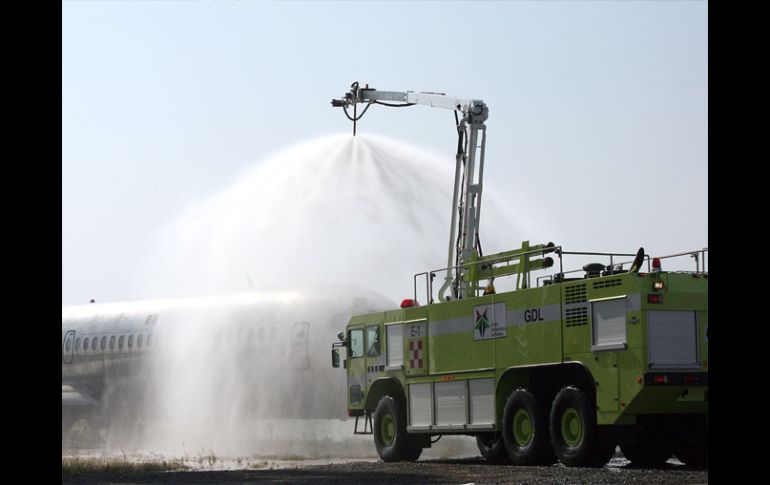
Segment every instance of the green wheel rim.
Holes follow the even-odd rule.
[[[513,434],[516,444],[521,447],[527,446],[532,441],[533,433],[532,418],[526,409],[518,409],[514,415],[513,420]]]
[[[395,438],[395,422],[392,416],[388,414],[384,416],[381,422],[380,428],[380,432],[382,440],[385,445],[390,445],[394,442]]]
[[[567,445],[573,447],[578,445],[582,439],[583,425],[580,413],[574,408],[570,407],[565,410],[561,419],[561,433],[564,440]]]

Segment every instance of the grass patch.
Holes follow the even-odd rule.
[[[142,472],[151,472],[180,471],[189,469],[181,459],[177,460],[167,460],[129,461],[124,458],[104,457],[100,458],[66,457],[62,457],[62,476],[79,475],[93,473],[124,474]]]

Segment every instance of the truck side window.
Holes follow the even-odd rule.
[[[374,357],[379,356],[380,352],[379,326],[371,326],[367,328],[367,357]]]
[[[350,331],[350,341],[348,346],[350,358],[362,357],[364,354],[364,333],[363,329],[354,329]]]

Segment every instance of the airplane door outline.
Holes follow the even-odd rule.
[[[310,366],[308,351],[308,341],[310,325],[308,321],[302,321],[300,322],[295,322],[292,327],[290,341],[290,358],[293,364],[293,369],[308,369]]]
[[[74,356],[74,344],[75,330],[68,330],[65,334],[62,344],[62,362],[65,364],[71,364],[73,360]],[[69,342],[70,348],[69,352],[66,349],[66,347]]]

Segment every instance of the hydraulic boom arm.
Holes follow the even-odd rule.
[[[470,261],[478,254],[477,249],[479,242],[479,228],[486,133],[486,127],[484,123],[488,117],[488,108],[482,100],[457,98],[443,93],[404,91],[380,91],[366,86],[362,89],[356,81],[351,86],[351,90],[342,97],[331,101],[332,107],[342,107],[347,117],[354,123],[352,134],[356,135],[356,123],[373,104],[395,107],[410,106],[418,104],[447,109],[454,110],[458,137],[452,211],[446,276],[444,283],[439,291],[439,299],[444,302],[447,298],[446,291],[451,288],[451,297],[455,299],[471,296],[470,284],[462,277],[468,270],[463,264]],[[367,104],[359,116],[357,115],[357,104]],[[352,118],[346,108],[353,106]],[[458,111],[463,118],[457,118]]]

